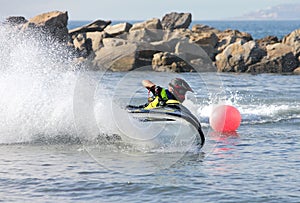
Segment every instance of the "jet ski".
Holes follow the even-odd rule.
[[[198,136],[196,136],[196,145],[200,147],[200,148],[204,145],[205,141],[205,137],[201,127],[201,125],[199,121],[186,107],[179,103],[174,103],[176,104],[168,104],[154,108],[150,109],[144,109],[144,107],[140,106],[136,106],[128,105],[126,108],[127,112],[133,115],[133,117],[137,119],[142,122],[170,122],[182,119],[189,123],[197,130],[198,134]]]

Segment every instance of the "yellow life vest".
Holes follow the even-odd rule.
[[[156,98],[143,109],[149,110],[147,109],[152,109],[157,107],[159,103],[159,97],[154,97]],[[166,104],[180,104],[180,102],[176,100],[168,100],[167,99]]]

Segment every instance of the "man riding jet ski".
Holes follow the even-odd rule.
[[[185,95],[187,91],[194,92],[185,80],[178,78],[174,78],[176,79],[172,79],[168,86],[168,90],[156,85],[152,82],[148,80],[143,80],[142,83],[144,87],[148,89],[148,103],[144,105],[139,106],[135,106],[127,105],[127,111],[135,116],[144,122],[169,121],[174,121],[178,119],[182,119],[193,125],[198,132],[198,136],[196,138],[196,142],[198,146],[202,147],[205,141],[205,138],[201,128],[201,125],[198,119],[185,107],[181,104],[185,99]],[[150,91],[153,95],[153,97],[150,97]]]

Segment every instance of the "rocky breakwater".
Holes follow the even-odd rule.
[[[86,64],[90,69],[97,70],[101,69],[115,71],[145,70],[179,72],[189,72],[193,71],[206,72],[210,71],[229,72],[242,72],[255,74],[262,73],[279,73],[287,74],[300,72],[299,64],[300,54],[300,29],[292,32],[281,39],[274,36],[267,36],[262,39],[254,40],[250,34],[236,30],[226,30],[222,31],[205,25],[198,24],[189,29],[192,18],[191,13],[170,13],[165,15],[162,19],[156,18],[150,19],[146,21],[133,24],[127,22],[111,25],[111,21],[97,20],[87,25],[71,30],[67,30],[68,13],[56,11],[40,15],[28,20],[23,17],[8,17],[5,23],[24,32],[34,29],[40,31],[37,33],[43,33],[60,42],[73,51],[73,57],[77,62]]]

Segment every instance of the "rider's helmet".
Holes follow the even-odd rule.
[[[173,78],[169,84],[169,89],[171,93],[175,96],[178,101],[183,102],[185,99],[185,95],[187,91],[195,92],[191,89],[191,88],[186,81],[180,78]]]

